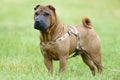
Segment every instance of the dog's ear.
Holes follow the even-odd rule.
[[[35,5],[37,6],[33,9],[35,10],[41,5]]]
[[[48,5],[48,8],[53,11],[55,11],[55,9],[52,5]]]

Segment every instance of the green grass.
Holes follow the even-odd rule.
[[[78,0],[39,0],[33,1],[35,0],[1,0],[0,5],[0,58],[0,80],[120,80],[120,27],[120,1],[118,0],[86,0],[82,1]],[[54,75],[50,76],[47,72],[46,68],[43,62],[43,58],[40,51],[39,46],[39,33],[38,31],[33,29],[33,21],[34,23],[33,16],[34,12],[33,8],[34,8],[36,4],[46,5],[47,4],[55,5],[56,11],[62,23],[66,25],[76,25],[81,24],[81,20],[83,16],[87,16],[91,19],[95,29],[99,36],[100,36],[102,44],[102,58],[103,64],[105,68],[103,73],[101,74],[102,75],[98,74],[94,77],[92,75],[88,67],[84,64],[80,56],[68,60],[66,72],[62,75],[58,75],[59,64],[60,63],[55,61],[54,64]]]

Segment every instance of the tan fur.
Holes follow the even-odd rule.
[[[88,28],[92,28],[92,24],[89,18],[87,17],[83,17],[82,20],[83,25]]]
[[[90,19],[86,17],[85,16],[82,20],[83,25],[79,26],[76,26],[80,34],[80,40],[82,48],[85,49],[88,53],[88,55],[85,54],[81,54],[81,56],[83,60],[89,67],[92,72],[93,75],[95,75],[95,70],[96,66],[98,70],[100,72],[102,72],[101,55],[100,39],[99,38],[95,32],[92,26]],[[42,55],[43,53],[44,58],[44,62],[48,70],[51,74],[53,73],[53,69],[52,60],[59,60],[60,62],[60,66],[59,71],[60,73],[64,71],[65,71],[66,66],[68,57],[73,53],[77,45],[77,40],[76,36],[72,34],[71,36],[70,36],[66,39],[62,41],[58,42],[53,45],[54,44],[49,44],[41,45]],[[62,36],[68,31],[67,27],[62,24],[59,20],[55,12],[51,11],[48,7],[49,6],[41,6],[35,11],[37,11],[41,9],[50,13],[51,17],[49,18],[48,23],[52,21],[50,28],[47,30],[45,31],[47,32],[40,31],[40,40],[45,43],[46,42],[52,41],[57,39]],[[89,55],[91,58],[91,59],[87,56]],[[78,69],[80,69],[79,67],[78,65]],[[74,66],[77,64],[72,65]]]

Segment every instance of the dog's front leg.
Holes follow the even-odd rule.
[[[61,56],[60,59],[60,64],[59,73],[61,73],[65,71],[66,67],[67,60],[66,56]]]
[[[46,56],[44,56],[44,64],[46,65],[47,69],[50,74],[53,74],[53,70],[52,59],[51,59]]]

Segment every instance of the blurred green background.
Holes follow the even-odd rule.
[[[120,34],[120,0],[1,0],[0,3],[0,80],[120,80]],[[81,24],[81,20],[83,16],[88,16],[91,20],[96,32],[97,32],[101,39],[102,47],[102,58],[103,64],[105,68],[103,73],[102,74],[98,74],[94,77],[92,76],[90,71],[89,69],[83,62],[79,56],[75,58],[68,60],[67,69],[64,75],[58,75],[59,62],[54,62],[54,74],[55,75],[51,76],[48,74],[43,62],[43,58],[40,52],[39,45],[39,32],[33,28],[34,21],[33,19],[34,11],[34,7],[38,4],[42,5],[46,5],[50,4],[54,6],[61,22],[66,25],[77,25]]]

